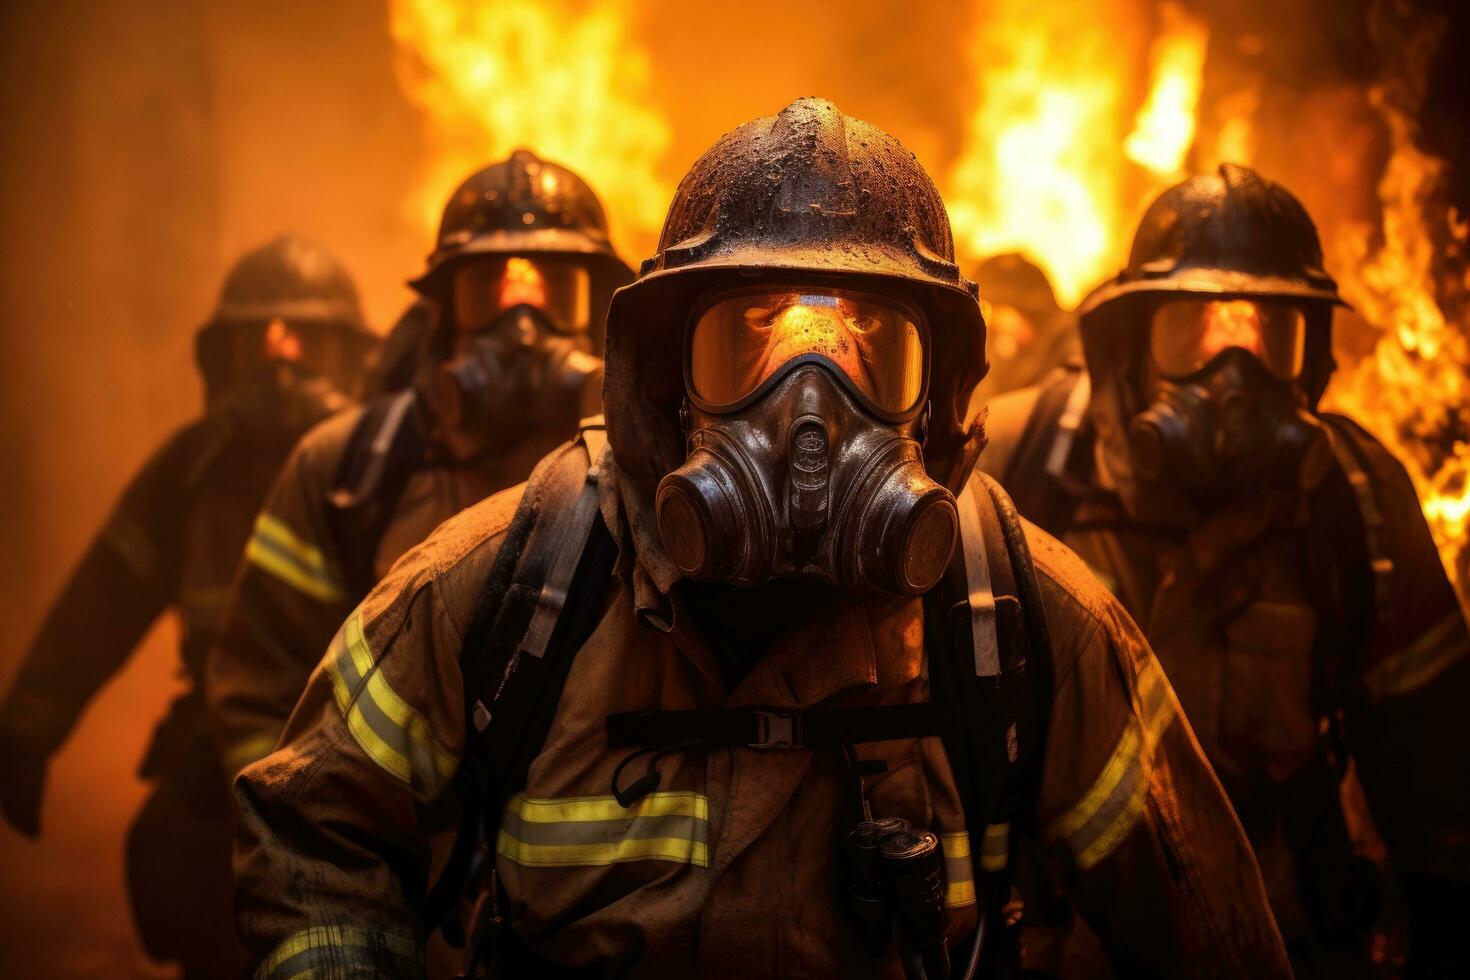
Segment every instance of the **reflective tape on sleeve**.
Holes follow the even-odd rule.
[[[354,740],[379,767],[409,785],[421,799],[434,798],[457,770],[458,758],[437,741],[425,716],[394,691],[375,660],[364,634],[360,610],[355,609],[334,638],[324,661],[324,668],[332,680],[334,697]]]
[[[1406,695],[1426,686],[1470,653],[1470,632],[1460,611],[1454,610],[1414,640],[1381,661],[1364,674],[1364,683],[1374,701]]]
[[[320,549],[302,540],[280,519],[263,511],[257,519],[251,537],[246,546],[245,556],[248,561],[309,597],[326,602],[339,601],[345,597],[345,589],[341,575]]]
[[[1136,824],[1142,812],[1151,778],[1157,744],[1174,720],[1176,700],[1158,660],[1152,656],[1140,672],[1138,683],[1138,714],[1127,723],[1113,751],[1089,789],[1075,805],[1049,824],[1046,830],[1047,837],[1065,842],[1074,855],[1079,869],[1087,870],[1105,859],[1126,837]]]
[[[318,925],[290,935],[268,956],[255,973],[256,980],[300,980],[304,978],[327,978],[343,976],[418,976],[422,974],[423,957],[414,939],[396,933],[344,925]]]

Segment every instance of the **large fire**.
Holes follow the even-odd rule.
[[[1173,2],[1154,6],[1134,0],[1066,0],[1045,4],[1017,0],[978,4],[973,34],[975,112],[963,122],[965,142],[945,185],[958,247],[974,260],[1009,250],[1025,254],[1047,271],[1060,302],[1070,306],[1120,265],[1128,247],[1130,228],[1148,198],[1183,175],[1186,155],[1192,143],[1208,30]],[[1145,58],[1150,66],[1146,93],[1140,103],[1136,67]],[[1157,12],[1159,31],[1151,40],[1143,30]]]
[[[1259,115],[1269,77],[1239,58],[1268,48],[1270,38],[1234,35],[1229,51],[1215,49],[1211,26],[1172,0],[984,0],[974,3],[967,33],[970,76],[963,84],[973,109],[953,122],[958,150],[947,166],[928,160],[950,205],[958,250],[969,263],[1005,251],[1022,251],[1049,274],[1060,302],[1070,307],[1123,263],[1139,214],[1158,192],[1190,173],[1211,170],[1221,162],[1254,163],[1263,148],[1294,139]],[[655,96],[654,65],[640,39],[631,0],[393,0],[391,24],[402,87],[424,115],[433,157],[409,204],[421,222],[431,226],[448,191],[471,170],[524,144],[585,174],[600,193],[629,254],[646,254],[673,189],[664,164],[676,131]],[[1322,215],[1330,268],[1361,315],[1380,334],[1370,355],[1343,363],[1326,403],[1362,422],[1408,466],[1444,560],[1464,591],[1470,581],[1470,330],[1445,310],[1470,308],[1445,302],[1446,282],[1465,293],[1464,272],[1445,274],[1446,242],[1465,252],[1466,230],[1440,200],[1443,164],[1417,149],[1410,114],[1380,97],[1376,105],[1391,140],[1391,157],[1379,183],[1380,220],[1353,223]],[[1369,153],[1338,146],[1333,166],[1349,166],[1363,187],[1377,177]],[[1291,176],[1300,193],[1314,191],[1309,171]],[[900,129],[905,121],[874,119]]]
[[[1355,225],[1341,229],[1333,250],[1344,296],[1382,333],[1370,355],[1339,371],[1328,393],[1327,405],[1360,421],[1402,461],[1414,483],[1445,564],[1463,594],[1470,581],[1470,411],[1470,325],[1447,318],[1441,293],[1470,289],[1462,268],[1457,281],[1446,267],[1450,244],[1463,254],[1468,228],[1444,205],[1440,195],[1446,175],[1444,162],[1422,152],[1415,143],[1412,123],[1379,90],[1374,97],[1389,127],[1393,150],[1378,188],[1383,207],[1381,229]]]
[[[613,236],[626,255],[643,255],[647,240],[655,236],[672,189],[659,175],[658,166],[672,139],[670,123],[649,97],[650,59],[631,32],[631,3],[603,0],[587,4],[558,0],[504,0],[491,4],[469,0],[391,0],[390,29],[397,46],[396,69],[402,89],[422,112],[431,151],[428,167],[407,201],[411,218],[432,234],[447,196],[470,173],[522,146],[578,172],[594,187],[610,214]]]

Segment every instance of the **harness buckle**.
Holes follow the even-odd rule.
[[[778,713],[773,711],[755,709],[752,713],[756,720],[757,740],[749,743],[748,748],[760,750],[799,748],[803,746],[800,729],[799,716]]]

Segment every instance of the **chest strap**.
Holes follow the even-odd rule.
[[[821,710],[789,711],[752,707],[705,710],[651,710],[614,714],[607,717],[609,746],[658,750],[677,744],[698,743],[725,746],[743,746],[754,749],[798,749],[844,743],[857,744],[943,735],[938,713],[932,704],[921,703]]]

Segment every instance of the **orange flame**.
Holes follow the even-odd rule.
[[[977,106],[965,123],[963,148],[946,182],[958,249],[976,259],[1006,251],[1023,252],[1046,271],[1061,303],[1070,306],[1122,263],[1139,203],[1178,177],[1193,139],[1208,31],[1173,2],[1160,5],[1161,32],[1152,45],[1152,76],[1142,103],[1135,103],[1134,65],[1145,40],[1139,33],[1147,7],[1136,0],[1065,0],[1044,4],[1020,0],[980,4],[973,43]],[[1117,153],[1126,136],[1129,157]]]
[[[422,113],[431,150],[430,163],[406,203],[411,219],[433,232],[447,196],[467,175],[523,146],[574,170],[591,184],[611,216],[612,232],[622,251],[631,256],[646,255],[673,189],[659,174],[658,167],[673,138],[669,122],[648,98],[650,63],[646,51],[631,33],[631,4],[617,0],[575,4],[562,0],[502,0],[491,5],[467,0],[391,0],[390,30],[397,47],[396,70],[401,88]]]
[[[1177,179],[1182,176],[1186,157],[1193,142],[1209,34],[1204,22],[1187,14],[1177,3],[1163,3],[1160,8],[1163,29],[1150,48],[1151,84],[1147,98],[1137,114],[1135,127],[1124,142],[1124,150],[1127,157],[1159,178]]]
[[[1470,446],[1464,440],[1470,426],[1470,325],[1450,323],[1440,305],[1435,270],[1445,242],[1465,243],[1467,232],[1436,196],[1446,173],[1445,162],[1422,152],[1414,142],[1411,122],[1377,92],[1374,98],[1390,130],[1392,153],[1378,189],[1383,207],[1381,241],[1374,249],[1373,228],[1361,225],[1346,226],[1333,244],[1343,295],[1382,333],[1371,354],[1336,375],[1325,402],[1364,424],[1403,463],[1413,481],[1444,563],[1463,593],[1466,589],[1470,538]]]

